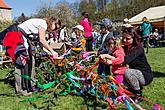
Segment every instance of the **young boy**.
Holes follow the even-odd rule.
[[[111,32],[112,24],[111,20],[107,18],[105,18],[100,21],[102,22],[97,23],[100,25],[102,37],[101,40],[101,45],[98,51],[98,55],[103,54],[108,54],[106,53],[111,54],[111,52],[107,50],[106,43],[108,41],[113,37],[113,33]],[[98,67],[98,74],[102,74],[104,71],[105,75],[109,75],[110,73],[110,66],[103,63],[100,63]]]

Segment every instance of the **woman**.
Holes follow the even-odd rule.
[[[144,49],[141,44],[140,39],[140,37],[134,29],[135,28],[131,27],[129,28],[125,28],[122,33],[123,41],[124,48],[126,56],[125,55],[124,62],[121,64],[125,65],[129,65],[129,69],[126,69],[125,74],[125,78],[131,88],[133,92],[136,96],[142,96],[142,86],[145,86],[151,83],[153,79],[153,76],[150,65],[148,63],[147,59],[145,55]]]
[[[87,12],[85,10],[82,14],[83,18],[80,22],[80,26],[81,24],[84,28],[84,36],[86,40],[86,51],[93,51],[92,46],[93,41],[92,30],[92,25],[90,19],[89,21],[89,16]]]
[[[149,63],[148,65],[147,59],[145,55],[144,49],[141,44],[140,40],[140,36],[137,33],[133,28],[134,27],[128,27],[130,28],[125,28],[122,33],[123,41],[123,47],[125,51],[126,56],[124,58],[124,62],[123,60],[122,65],[129,65],[129,68],[125,70],[125,72],[124,76],[128,84],[130,91],[134,93],[136,97],[134,97],[134,100],[137,102],[141,100],[138,96],[142,97],[142,86],[145,86],[151,83],[153,79],[153,75]],[[108,64],[112,64],[112,61],[108,61]],[[113,57],[111,56],[109,55],[109,57]]]
[[[7,50],[8,53],[12,58],[15,64],[15,70],[17,74],[15,76],[15,83],[16,91],[17,95],[22,95],[26,96],[31,94],[32,86],[31,82],[30,81],[26,79],[21,77],[20,75],[27,75],[34,79],[35,73],[34,68],[35,70],[34,64],[35,66],[35,58],[34,60],[35,53],[35,49],[36,43],[40,42],[41,45],[48,50],[48,51],[53,57],[57,57],[58,55],[58,53],[53,50],[47,42],[45,38],[46,31],[51,32],[60,28],[61,23],[60,22],[58,19],[50,18],[42,19],[36,18],[32,18],[22,23],[17,26],[18,30],[17,31],[19,32],[7,32],[3,41],[3,45],[7,46],[9,45],[9,41],[12,42],[12,51],[10,48],[8,49]],[[14,47],[13,45],[14,43]]]

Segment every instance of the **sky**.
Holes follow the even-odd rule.
[[[21,15],[22,12],[23,14],[24,12],[25,16],[29,16],[35,13],[43,3],[48,5],[52,4],[50,5],[54,5],[59,2],[63,0],[4,0],[5,3],[8,4],[9,7],[12,8],[12,18],[17,17]],[[78,0],[64,0],[70,3],[74,3],[76,1],[80,1]]]

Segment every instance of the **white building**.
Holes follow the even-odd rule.
[[[5,20],[10,21],[12,20],[12,9],[11,11],[12,7],[11,9],[3,0],[0,0],[0,20],[5,21]]]

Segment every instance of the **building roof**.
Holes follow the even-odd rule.
[[[142,19],[143,17],[147,17],[148,18],[150,22],[156,22],[163,21],[165,16],[165,10],[164,12],[165,8],[165,4],[164,6],[152,7],[144,11],[129,19],[129,22],[132,24],[138,24],[142,23]]]
[[[0,0],[0,9],[12,9],[2,0]]]

